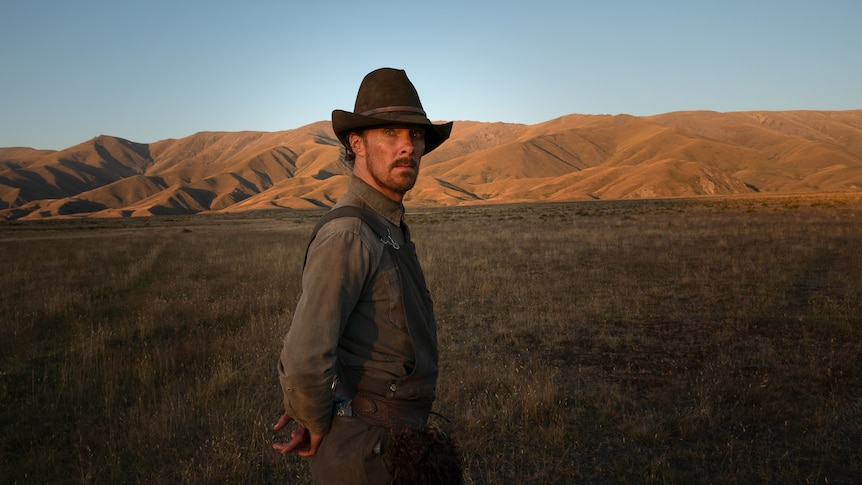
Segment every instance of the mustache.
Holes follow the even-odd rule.
[[[400,157],[393,162],[393,166],[398,167],[408,167],[417,168],[419,163],[410,157]]]

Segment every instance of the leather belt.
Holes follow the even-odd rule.
[[[389,399],[363,391],[358,391],[351,401],[352,415],[358,417],[370,425],[394,428],[406,427],[416,429],[424,429],[427,423],[428,417],[432,407],[432,402],[413,401]]]

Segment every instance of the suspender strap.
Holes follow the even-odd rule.
[[[374,232],[385,242],[387,238],[391,241],[391,234],[387,225],[372,213],[366,210],[356,206],[343,206],[330,211],[320,218],[314,227],[309,240],[309,245],[323,226],[331,220],[343,217],[355,217],[360,219],[371,227]],[[307,261],[307,249],[304,261]]]
[[[368,211],[356,206],[343,206],[330,211],[319,219],[312,233],[312,240],[321,227],[331,220],[342,217],[355,217],[360,219],[367,223],[381,238],[386,236],[388,229],[385,223]]]

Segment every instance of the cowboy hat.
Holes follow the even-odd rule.
[[[419,125],[426,127],[425,142],[425,154],[429,153],[450,137],[453,122],[435,125],[428,118],[422,107],[417,91],[408,78],[405,71],[391,68],[380,68],[366,75],[361,84],[355,102],[354,112],[339,110],[332,110],[332,127],[337,137],[345,146],[349,148],[348,133],[358,129],[400,123]]]

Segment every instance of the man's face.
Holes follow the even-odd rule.
[[[366,129],[361,136],[357,134],[350,134],[351,147],[356,154],[354,173],[390,199],[401,202],[406,192],[413,188],[418,176],[420,160],[425,150],[425,130],[422,126],[408,125],[393,125]]]

